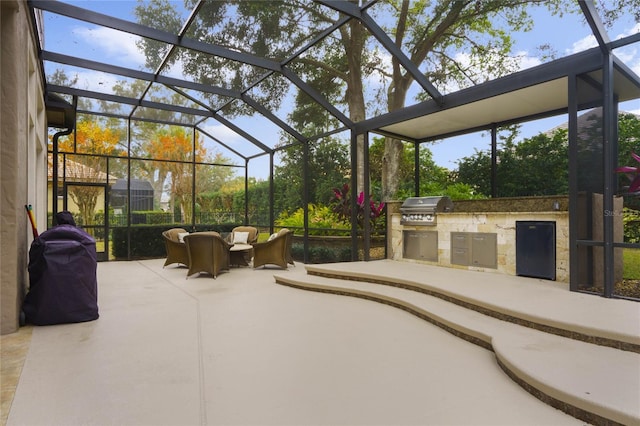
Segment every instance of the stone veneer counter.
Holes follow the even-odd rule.
[[[475,200],[470,201],[454,202],[454,211],[436,214],[436,226],[401,225],[401,213],[391,211],[390,220],[390,257],[395,260],[423,263],[463,269],[502,273],[516,276],[516,221],[555,222],[555,280],[561,282],[569,282],[569,228],[568,201],[566,197],[532,197],[534,198],[516,199]],[[451,233],[473,233],[496,234],[496,267],[465,266],[451,262]],[[403,251],[404,231],[437,231],[437,261],[418,260],[405,258]],[[517,211],[524,209],[543,209],[547,211]],[[485,211],[466,211],[480,208]]]

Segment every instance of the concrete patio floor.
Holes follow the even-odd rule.
[[[5,424],[12,425],[361,425],[539,425],[585,424],[537,399],[517,384],[498,366],[495,353],[461,339],[400,309],[366,300],[305,291],[277,284],[274,275],[305,281],[306,267],[300,264],[288,270],[235,268],[213,279],[205,274],[186,279],[186,268],[162,267],[164,259],[141,261],[99,263],[98,270],[100,318],[93,322],[30,328],[29,345]],[[459,271],[438,268],[444,280],[460,279]],[[404,262],[368,263],[407,270]],[[633,315],[636,303],[622,301],[627,310]],[[640,377],[640,364],[628,374]],[[495,281],[497,274],[485,273],[488,282]],[[3,364],[7,362],[3,335]],[[593,312],[594,323],[598,323],[598,312]]]

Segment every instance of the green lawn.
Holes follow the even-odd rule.
[[[628,279],[640,279],[640,249],[630,249],[628,248],[623,250],[624,268],[623,278]]]

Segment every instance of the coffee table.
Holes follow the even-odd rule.
[[[235,244],[230,247],[230,261],[231,265],[244,266],[249,266],[247,259],[250,255],[253,248],[250,244]]]

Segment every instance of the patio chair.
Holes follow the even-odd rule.
[[[192,233],[184,237],[185,242],[189,259],[189,268],[187,274],[187,278],[192,275],[201,272],[205,272],[210,274],[215,278],[222,270],[229,270],[230,266],[230,256],[229,251],[231,244],[227,243],[217,232],[212,231],[208,232],[200,232]]]
[[[167,258],[163,266],[164,267],[174,263],[181,264],[185,266],[189,266],[189,260],[186,245],[181,240],[181,236],[187,235],[188,233],[184,228],[172,228],[162,233],[163,238],[166,248]]]
[[[248,244],[250,245],[257,242],[258,236],[258,229],[254,227],[250,226],[239,226],[234,228],[233,228],[231,232],[227,238],[227,242],[231,244]]]
[[[253,264],[254,269],[269,264],[277,265],[286,270],[289,264],[295,266],[291,253],[291,246],[293,238],[293,232],[283,227],[278,233],[273,235],[268,241],[260,243],[253,244],[254,251]]]

